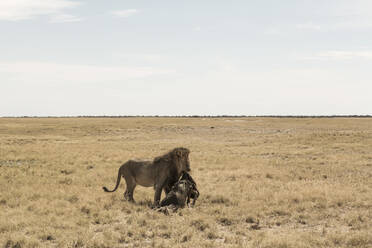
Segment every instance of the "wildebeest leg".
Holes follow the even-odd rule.
[[[189,206],[190,200],[190,195],[187,195],[186,202],[187,202],[187,206]]]
[[[193,199],[192,204],[190,205],[194,206],[196,201],[198,198],[200,193],[199,192],[196,188],[196,186],[192,191],[189,197]]]

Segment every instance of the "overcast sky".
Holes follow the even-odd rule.
[[[372,0],[264,0],[248,1],[206,0],[202,1],[82,0],[0,0],[0,116],[118,115],[313,115],[372,114]]]

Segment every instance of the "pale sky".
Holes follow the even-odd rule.
[[[357,115],[372,114],[372,0],[262,0],[243,1],[211,0],[196,1],[90,0],[0,0],[0,116],[150,115]]]

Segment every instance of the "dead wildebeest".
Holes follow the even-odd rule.
[[[199,196],[199,191],[198,191],[196,183],[189,173],[185,172],[183,172],[179,180],[180,181],[185,180],[191,183],[191,188],[188,193],[187,200],[187,205],[189,205],[190,201],[190,199],[193,199],[193,201],[191,205],[194,206],[196,201]]]
[[[171,188],[169,192],[166,196],[160,203],[160,208],[157,210],[168,214],[168,208],[174,211],[179,208],[183,208],[187,204],[189,207],[190,199],[193,199],[192,206],[194,206],[196,201],[199,196],[199,192],[196,186],[196,184],[191,175],[186,172],[183,172],[180,178]]]

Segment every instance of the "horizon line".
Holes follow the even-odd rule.
[[[21,116],[0,116],[0,118],[372,118],[372,115],[75,115],[67,116],[69,115],[53,116],[23,115]]]

